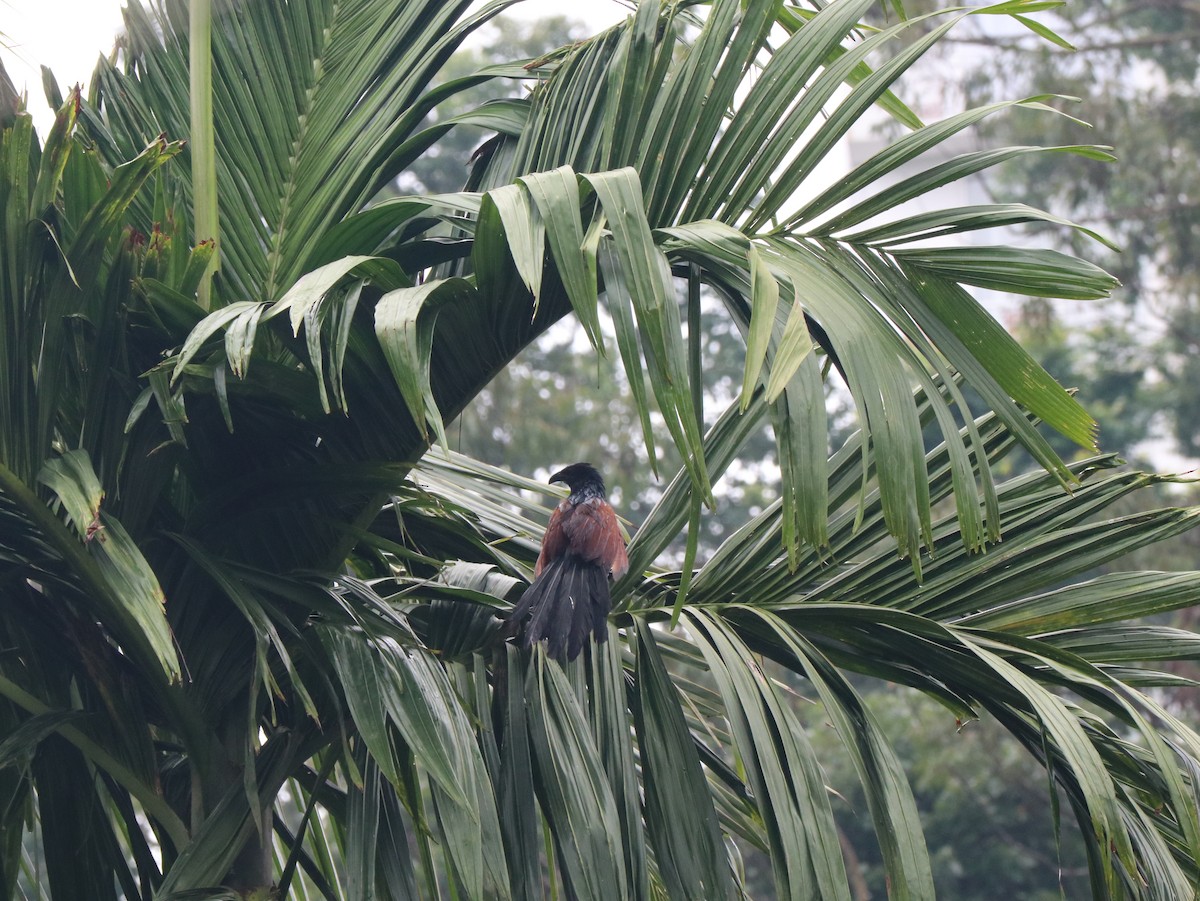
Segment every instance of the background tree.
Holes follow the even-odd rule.
[[[437,79],[443,82],[470,76],[489,67],[538,58],[552,49],[566,46],[589,35],[583,21],[564,15],[553,15],[534,19],[495,17],[477,32],[469,46],[461,48],[447,61]],[[472,156],[489,134],[478,126],[449,130],[399,174],[392,193],[446,193],[461,190],[466,180]],[[490,101],[517,98],[527,94],[531,86],[526,79],[493,79],[456,93],[429,113],[424,125],[430,125],[468,113]]]
[[[1076,383],[1083,385],[1093,409],[1106,410],[1102,440],[1107,448],[1130,455],[1150,437],[1169,440],[1186,457],[1200,456],[1194,411],[1196,277],[1194,246],[1200,221],[1193,177],[1200,138],[1194,126],[1200,96],[1196,65],[1200,15],[1193,4],[1171,0],[1149,4],[1103,0],[1094,3],[1061,5],[1046,19],[1064,39],[1058,44],[1048,43],[1026,28],[997,26],[998,20],[977,18],[941,45],[946,70],[957,73],[950,83],[932,68],[925,74],[930,93],[969,106],[1042,90],[1047,85],[1082,102],[1064,107],[1093,128],[1069,118],[1009,117],[987,121],[979,132],[986,141],[1071,143],[1099,133],[1120,149],[1112,164],[1077,157],[1017,159],[989,173],[987,183],[994,194],[1057,212],[1110,235],[1118,247],[1100,259],[1123,283],[1102,316],[1071,314],[1066,323]],[[1063,315],[1038,305],[1028,331],[1046,333],[1046,315]],[[1058,240],[1076,241],[1060,232]]]
[[[388,896],[541,897],[544,879],[578,897],[734,897],[746,880],[734,836],[769,855],[777,895],[848,899],[857,865],[847,868],[820,759],[789,698],[796,679],[819,701],[861,783],[889,885],[898,897],[931,897],[935,887],[914,793],[891,743],[850,677],[896,682],[937,699],[954,719],[993,718],[1055,779],[1077,824],[1094,896],[1176,898],[1196,884],[1200,832],[1191,784],[1200,737],[1144,688],[1179,682],[1157,666],[1195,653],[1196,635],[1125,622],[1196,602],[1197,573],[1130,573],[1073,584],[1078,574],[1192,525],[1195,511],[1170,509],[1092,523],[1091,517],[1158,479],[1115,471],[1109,456],[1062,463],[1030,416],[1086,444],[1091,418],[976,306],[963,283],[1040,296],[1102,297],[1113,280],[1067,254],[1025,249],[912,246],[915,239],[1011,223],[1012,210],[986,207],[891,219],[898,205],[954,174],[935,161],[902,187],[878,181],[994,109],[923,127],[888,89],[954,22],[873,71],[867,62],[916,23],[857,40],[868,0],[842,0],[804,14],[772,3],[644,4],[620,27],[522,66],[436,83],[455,46],[505,4],[314,1],[219,6],[212,46],[221,265],[206,308],[196,294],[215,247],[190,219],[189,123],[185,4],[129,8],[121,58],[100,64],[89,101],[70,95],[43,146],[19,110],[3,126],[3,370],[0,488],[0,659],[4,889],[72,897]],[[498,618],[529,573],[546,510],[517,492],[543,486],[438,449],[454,416],[537,335],[568,315],[623,366],[650,454],[656,408],[681,464],[630,544],[631,574],[616,586],[609,640],[567,669],[500,641]],[[466,192],[369,202],[452,126],[421,123],[440,101],[495,76],[537,78],[534,92],[458,116],[496,131],[474,160]],[[767,421],[773,429],[782,494],[696,566],[694,555],[715,482]],[[795,190],[852,123],[877,102],[914,130],[821,195],[797,205]],[[744,341],[742,379],[724,412],[707,415],[700,297],[706,287]],[[844,374],[860,428],[830,453],[825,383]],[[1046,469],[999,484],[996,467],[1019,444]],[[681,531],[688,536],[681,569],[655,565]],[[29,822],[47,874],[21,855]],[[959,383],[969,384],[992,410],[970,408]],[[601,296],[615,336],[601,341]],[[989,160],[957,160],[961,174]]]

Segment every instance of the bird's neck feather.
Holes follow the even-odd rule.
[[[572,505],[578,504],[593,498],[604,500],[605,496],[603,486],[592,483],[588,483],[573,490],[568,499]]]

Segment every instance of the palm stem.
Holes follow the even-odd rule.
[[[215,141],[213,118],[211,36],[212,14],[211,0],[193,0],[190,4],[190,99],[194,232],[195,242],[211,241],[217,244],[218,248],[198,287],[198,301],[204,309],[211,309],[211,278],[219,266],[219,235]]]

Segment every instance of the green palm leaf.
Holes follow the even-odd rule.
[[[322,233],[367,201],[405,165],[436,139],[436,130],[414,136],[425,113],[442,96],[427,87],[451,52],[472,31],[511,2],[495,2],[467,16],[468,3],[330,3],[317,0],[283,8],[216,4],[213,25],[214,120],[218,141],[217,179],[223,223],[223,277],[230,285],[223,300],[275,300],[304,273],[302,267]],[[109,160],[119,159],[146,134],[190,135],[187,102],[187,59],[177,50],[186,45],[187,13],[184,3],[170,2],[149,11],[135,4],[126,8],[127,62],[123,69],[102,61],[93,86],[93,103],[104,119],[91,117]],[[190,179],[182,170],[176,174],[186,196]],[[350,148],[372,148],[365,155]]]

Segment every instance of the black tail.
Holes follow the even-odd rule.
[[[568,554],[549,563],[526,591],[510,615],[510,634],[520,635],[523,646],[532,647],[534,643],[546,640],[548,654],[560,660],[572,660],[579,655],[591,632],[598,643],[607,640],[607,619],[611,604],[608,576],[602,567]]]

